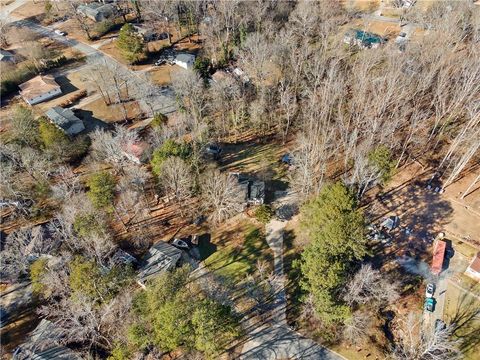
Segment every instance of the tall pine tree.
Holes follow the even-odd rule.
[[[353,262],[362,259],[366,254],[365,220],[363,214],[357,207],[357,203],[353,194],[341,183],[324,187],[318,196],[303,207],[301,213],[301,225],[305,234],[310,240],[301,257],[300,267],[303,277],[301,284],[302,288],[313,295],[315,310],[320,320],[327,325],[343,322],[349,315],[350,309],[341,300],[340,291],[346,282],[348,272]]]

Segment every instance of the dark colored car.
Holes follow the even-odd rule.
[[[435,308],[435,300],[432,298],[427,298],[425,301],[424,305],[424,309],[429,312],[433,312]]]

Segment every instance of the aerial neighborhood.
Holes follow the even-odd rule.
[[[425,360],[478,359],[480,351],[480,0],[0,0],[0,359],[211,360]]]

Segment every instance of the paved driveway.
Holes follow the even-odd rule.
[[[240,359],[243,360],[282,360],[286,359],[305,360],[339,360],[345,358],[321,346],[312,340],[304,337],[286,326],[264,326],[250,335],[254,337],[244,345]]]

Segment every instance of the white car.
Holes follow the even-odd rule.
[[[66,36],[66,33],[60,30],[56,29],[55,31],[54,29],[54,33],[61,36]]]
[[[425,294],[427,298],[432,298],[434,294],[435,289],[435,285],[431,283],[430,283],[428,284],[427,285],[426,290],[426,294]]]
[[[188,244],[184,241],[176,238],[176,239],[173,240],[172,245],[177,246],[175,247],[181,248],[186,250],[190,249],[189,248]]]

